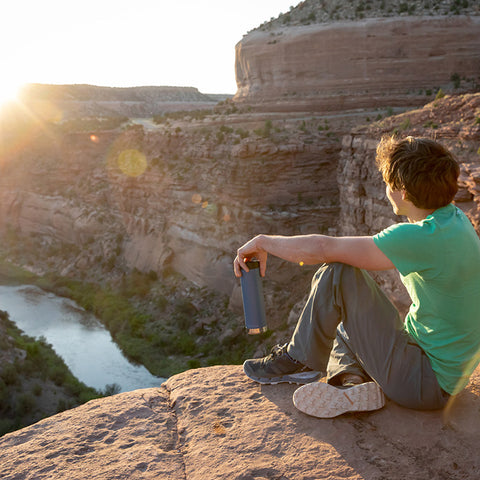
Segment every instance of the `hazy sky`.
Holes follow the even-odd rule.
[[[109,86],[166,85],[197,87],[203,93],[236,93],[234,67],[234,46],[248,31],[297,4],[296,0],[74,0],[1,0],[0,13],[0,56],[2,67],[0,82],[0,97],[7,95],[12,88],[20,83],[32,82],[45,83],[84,83]]]

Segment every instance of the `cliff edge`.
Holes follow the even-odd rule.
[[[412,478],[461,479],[474,478],[480,467],[478,452],[480,369],[476,370],[469,385],[449,406],[445,412],[423,412],[405,409],[389,401],[381,411],[365,414],[349,414],[333,419],[317,419],[296,411],[291,399],[296,385],[261,386],[245,377],[240,366],[218,366],[188,371],[170,378],[161,388],[139,390],[89,402],[81,407],[58,414],[29,427],[0,438],[0,469],[2,479],[126,479],[229,479],[246,480],[367,479],[371,480]]]

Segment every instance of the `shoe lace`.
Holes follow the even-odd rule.
[[[272,359],[278,356],[281,356],[287,352],[287,348],[288,344],[286,343],[283,345],[278,345],[278,344],[272,347],[270,355]]]

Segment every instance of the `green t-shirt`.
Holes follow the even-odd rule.
[[[396,224],[373,236],[375,243],[396,267],[412,301],[410,309],[405,319],[405,330],[427,354],[441,387],[450,394],[456,394],[465,387],[471,374],[480,361],[480,240],[466,215],[452,203],[437,210],[420,222]]]

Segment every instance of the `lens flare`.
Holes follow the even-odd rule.
[[[464,389],[464,385],[460,382],[455,389],[443,410],[443,422],[446,426],[454,415],[455,404],[457,400],[457,395]],[[468,363],[465,368],[465,375],[469,376],[472,375],[480,363],[480,348],[472,357]]]
[[[192,202],[195,204],[200,204],[202,201],[202,196],[200,194],[196,193],[192,195]]]
[[[147,163],[146,156],[138,150],[134,149],[128,149],[121,152],[118,157],[117,162],[118,166],[122,172],[126,175],[133,177],[137,177],[143,174],[147,167]]]
[[[97,135],[91,134],[90,136],[90,140],[94,143],[99,143],[100,141],[99,137]]]

